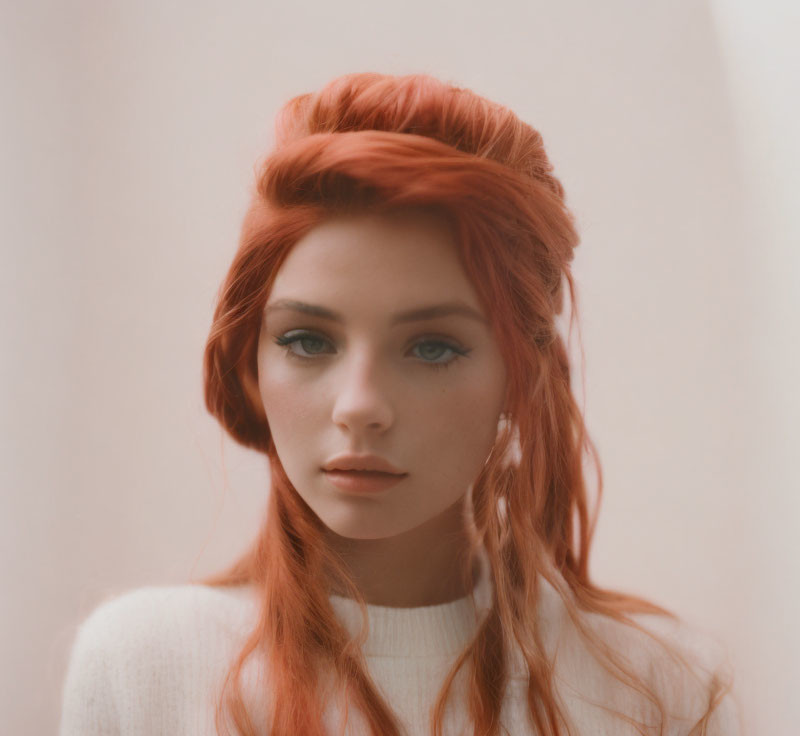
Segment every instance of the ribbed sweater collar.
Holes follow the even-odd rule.
[[[408,608],[398,608],[367,604],[369,627],[368,637],[363,647],[364,656],[418,657],[423,656],[448,656],[461,652],[475,632],[478,620],[470,595],[457,600],[442,604]],[[336,614],[353,637],[358,633],[362,622],[360,609],[354,600],[331,594],[330,600]]]
[[[483,566],[472,595],[442,604],[405,608],[366,604],[369,627],[367,638],[362,650],[366,656],[409,657],[449,657],[462,652],[475,633],[479,623],[491,604],[492,585],[487,566]],[[351,636],[356,636],[361,628],[362,619],[360,610],[355,600],[337,595],[329,595],[330,600],[336,614]]]
[[[489,575],[482,574],[474,590],[475,606],[470,595],[439,605],[405,608],[390,607],[366,604],[369,628],[363,651],[366,656],[407,657],[450,657],[463,651],[475,633],[479,623],[491,605],[493,588]],[[561,598],[547,580],[539,576],[538,584],[540,600],[537,614],[537,622],[547,647],[552,646],[563,618]],[[357,636],[361,627],[361,612],[355,600],[331,594],[329,598],[335,613],[352,637]],[[256,591],[251,585],[238,593],[256,609],[259,604]],[[557,578],[559,573],[551,571]]]

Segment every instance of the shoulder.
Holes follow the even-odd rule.
[[[659,697],[666,709],[670,726],[676,733],[690,730],[713,704],[706,733],[716,735],[735,736],[740,733],[738,704],[732,688],[734,676],[729,650],[718,636],[687,620],[658,614],[633,614],[629,618],[642,629],[602,616],[593,616],[593,628],[601,634],[612,650],[631,666],[637,677]]]
[[[629,614],[633,625],[604,614],[580,611],[577,622],[573,621],[561,596],[550,583],[544,582],[540,607],[540,630],[548,653],[555,661],[557,677],[566,699],[575,712],[597,718],[596,709],[587,705],[588,701],[603,703],[630,715],[639,714],[648,719],[653,716],[646,697],[630,687],[622,671],[604,657],[604,652],[658,698],[665,707],[669,725],[665,733],[688,733],[709,708],[710,702],[719,691],[720,699],[708,723],[708,736],[736,736],[740,733],[738,702],[733,692],[725,692],[726,686],[733,684],[733,672],[728,649],[717,636],[687,620],[658,614]]]
[[[152,586],[133,589],[108,599],[98,605],[80,625],[76,635],[74,656],[79,656],[84,650],[118,668],[135,668],[138,673],[158,667],[174,669],[188,660],[209,657],[229,650],[244,637],[255,622],[256,602],[251,590],[243,588],[214,588],[197,583],[171,586]]]
[[[143,698],[154,712],[169,706],[163,698],[178,698],[186,683],[192,682],[202,689],[217,674],[216,670],[233,655],[254,623],[255,599],[247,589],[225,589],[193,584],[173,586],[154,586],[135,589],[114,596],[97,605],[78,627],[73,643],[62,695],[62,734],[106,732],[88,728],[87,724],[119,724],[120,713],[131,710],[128,705]]]
[[[79,626],[79,638],[106,643],[134,638],[158,636],[160,632],[176,626],[185,627],[223,626],[239,624],[252,610],[253,601],[252,596],[246,589],[224,589],[195,584],[170,586],[152,586],[133,589],[111,597],[97,605]]]
[[[720,637],[711,631],[684,619],[652,614],[639,614],[631,617],[649,632],[660,638],[669,650],[659,646],[653,649],[649,665],[651,680],[666,702],[672,706],[676,721],[693,724],[713,705],[706,732],[711,735],[737,736],[740,732],[739,704],[734,687],[735,675],[729,649]]]

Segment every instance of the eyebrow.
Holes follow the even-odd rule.
[[[486,324],[484,317],[478,312],[462,302],[448,302],[405,311],[393,315],[390,325],[394,326],[405,323],[428,320],[448,316],[460,316],[472,319]],[[321,306],[288,299],[281,299],[265,307],[264,316],[272,312],[285,310],[303,313],[340,323],[344,322],[343,316],[339,313]]]

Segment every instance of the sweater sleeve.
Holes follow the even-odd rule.
[[[120,728],[115,699],[105,632],[103,611],[102,607],[94,612],[79,626],[72,648],[62,693],[62,707],[59,736],[119,736]]]

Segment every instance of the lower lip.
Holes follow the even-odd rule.
[[[383,491],[395,485],[405,478],[407,474],[400,475],[377,472],[355,471],[325,471],[326,477],[335,485],[343,490],[355,493],[370,494]]]

